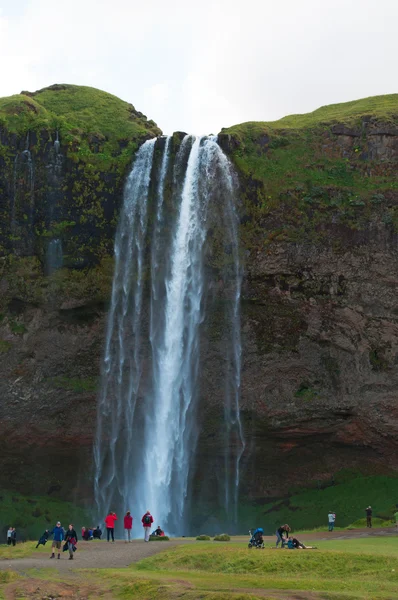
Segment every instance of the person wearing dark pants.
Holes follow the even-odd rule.
[[[111,511],[104,520],[105,522],[107,533],[107,541],[109,542],[111,537],[112,539],[112,544],[114,541],[114,530],[115,522],[117,519],[116,513],[115,513]]]
[[[13,546],[17,545],[16,544],[16,531],[15,527],[12,528],[11,541]]]
[[[70,524],[68,529],[65,535],[65,542],[67,543],[67,547],[69,552],[69,560],[73,560],[74,556],[74,550],[76,549],[77,539],[77,534],[72,524]]]
[[[372,510],[371,506],[368,506],[365,510],[366,514],[367,526],[368,528],[372,528]]]

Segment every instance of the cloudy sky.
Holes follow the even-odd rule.
[[[218,132],[222,127],[249,120],[273,120],[292,113],[308,112],[322,105],[374,95],[398,92],[398,35],[398,0],[245,0],[135,0],[68,0],[62,3],[51,0],[0,0],[0,96],[18,93],[23,89],[33,91],[54,83],[73,83],[101,88],[131,102],[168,133],[177,130],[199,133]]]

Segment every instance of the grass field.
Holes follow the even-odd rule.
[[[50,597],[52,589],[57,590],[57,597],[82,598],[103,598],[150,600],[192,600],[201,598],[208,600],[247,600],[261,598],[275,598],[289,600],[315,599],[344,600],[355,599],[370,600],[398,598],[398,536],[317,541],[317,550],[290,551],[268,547],[264,550],[249,550],[244,542],[233,542],[216,545],[213,541],[175,547],[143,560],[127,569],[92,569],[85,571],[75,571],[72,576],[47,569],[37,570],[15,580],[15,575],[0,572],[0,595],[9,599],[26,597],[37,598]],[[46,592],[45,596],[35,595],[32,590],[38,589]]]

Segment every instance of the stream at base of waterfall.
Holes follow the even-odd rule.
[[[171,137],[149,140],[140,147],[126,184],[115,242],[115,262],[111,301],[107,324],[94,453],[95,467],[95,495],[98,517],[103,519],[108,510],[123,512],[130,509],[137,519],[149,508],[157,523],[173,535],[186,534],[190,527],[190,512],[192,508],[192,485],[200,426],[198,417],[202,401],[203,375],[201,347],[206,321],[221,278],[223,287],[222,310],[222,344],[217,347],[223,367],[217,384],[224,392],[223,416],[218,427],[223,449],[220,472],[222,495],[216,500],[228,521],[236,522],[239,497],[240,465],[245,446],[240,410],[241,341],[240,336],[240,293],[242,272],[239,251],[236,181],[232,166],[213,137],[198,137],[186,135],[176,147]],[[209,268],[208,262],[217,242],[221,258],[217,268]],[[215,241],[214,230],[220,233]]]

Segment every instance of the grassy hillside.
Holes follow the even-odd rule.
[[[388,95],[376,96],[343,103],[328,105],[321,107],[310,113],[290,115],[286,116],[279,120],[270,122],[247,122],[222,129],[222,133],[228,133],[232,135],[241,135],[244,137],[251,132],[255,134],[261,131],[268,130],[276,131],[289,129],[296,130],[307,128],[312,128],[333,123],[351,123],[365,116],[386,120],[392,122],[396,120],[398,113],[398,94],[392,94]]]
[[[76,160],[83,159],[102,163],[103,167],[110,166],[114,157],[122,151],[131,158],[132,152],[137,146],[137,142],[161,133],[157,125],[135,109],[133,105],[123,101],[109,93],[89,87],[63,84],[56,84],[35,92],[24,91],[20,94],[0,99],[0,130],[3,126],[9,132],[25,135],[29,132],[39,132],[44,129],[51,130],[53,137],[58,132],[63,145],[67,144],[70,156],[74,156]]]
[[[274,241],[319,241],[324,237],[329,238],[329,232],[320,231],[332,222],[355,230],[363,228],[376,211],[384,221],[398,229],[398,213],[396,207],[389,205],[389,197],[398,191],[398,175],[395,139],[398,132],[398,93],[323,107],[309,114],[288,116],[276,122],[249,122],[223,129],[219,137],[220,142],[227,151],[241,176],[241,187],[247,218],[245,241],[249,246],[257,242],[259,234],[266,244]],[[272,214],[272,225],[264,227],[264,219]]]
[[[382,476],[376,476],[362,477],[358,475],[324,489],[310,489],[301,491],[284,500],[259,507],[254,517],[255,521],[252,526],[262,526],[266,528],[267,533],[271,533],[282,523],[288,523],[294,530],[305,529],[311,529],[327,525],[327,515],[330,510],[336,513],[336,527],[346,527],[352,524],[356,526],[366,526],[365,517],[365,508],[369,505],[373,506],[373,517],[381,520],[374,523],[381,525],[391,521],[396,510],[395,506],[398,501],[398,478]],[[244,510],[241,517],[244,518]]]

